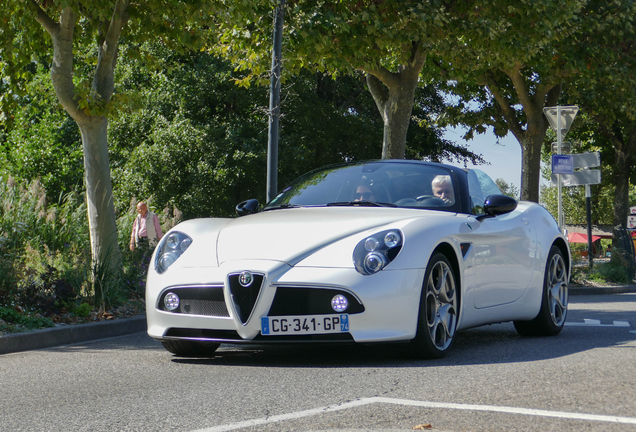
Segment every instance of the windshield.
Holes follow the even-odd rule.
[[[287,187],[263,209],[266,210],[302,206],[380,206],[437,209],[456,212],[459,206],[456,196],[458,188],[452,173],[444,167],[434,165],[378,161],[373,162],[325,167],[311,172],[299,178]]]

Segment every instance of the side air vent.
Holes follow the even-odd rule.
[[[349,307],[345,312],[349,314],[356,314],[364,312],[365,308],[358,300],[355,296],[348,292],[343,290],[327,288],[278,287],[271,307],[268,316],[305,315],[335,314],[330,302],[334,296],[339,294],[345,296],[349,302]]]
[[[255,274],[248,272],[244,272],[239,274],[229,274],[229,286],[231,295],[231,299],[234,305],[239,318],[244,325],[247,322],[251,314],[261,289],[265,277],[261,274]]]
[[[158,309],[167,312],[189,315],[194,315],[220,317],[229,317],[229,315],[224,298],[223,290],[223,286],[190,286],[186,287],[171,287],[165,290],[159,298]],[[165,304],[164,299],[167,293],[175,293],[179,298],[179,305],[177,309],[173,310],[169,310]]]

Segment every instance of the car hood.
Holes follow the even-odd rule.
[[[225,225],[218,235],[217,254],[219,264],[233,260],[256,260],[263,259],[281,261],[293,265],[326,246],[344,238],[373,228],[382,227],[393,222],[424,216],[425,214],[449,217],[455,214],[435,211],[383,208],[335,207],[283,209],[263,212],[235,219]]]

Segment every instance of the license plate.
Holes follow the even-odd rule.
[[[338,315],[322,315],[300,316],[264,317],[261,318],[261,333],[268,336],[296,334],[323,334],[349,332],[348,314],[340,314]]]

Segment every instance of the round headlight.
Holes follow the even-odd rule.
[[[365,257],[364,262],[364,266],[366,271],[371,274],[375,273],[383,269],[387,264],[387,259],[383,254],[375,252],[371,252]]]
[[[193,241],[188,235],[178,231],[170,231],[167,235],[162,238],[157,247],[157,251],[155,255],[155,268],[158,274],[163,274],[189,247]]]
[[[180,241],[179,236],[175,233],[174,233],[167,237],[166,244],[170,249],[176,249],[179,245]]]
[[[367,238],[365,242],[365,249],[370,252],[376,250],[379,244],[379,241],[376,239],[372,237],[368,238]]]
[[[164,303],[167,309],[171,311],[175,310],[179,307],[180,301],[179,297],[174,293],[173,292],[169,292],[164,298]]]
[[[161,268],[166,269],[171,265],[178,259],[179,255],[175,253],[169,252],[168,252],[160,256],[159,263],[158,263]]]
[[[180,247],[181,251],[185,251],[190,245],[192,242],[192,240],[190,238],[186,238],[182,240],[179,247]]]
[[[398,255],[403,247],[404,239],[403,233],[398,229],[387,229],[362,237],[355,247],[353,253],[353,263],[356,270],[363,275],[372,275],[377,273],[387,267]]]
[[[391,232],[387,233],[384,239],[385,244],[388,248],[392,248],[400,244],[401,242],[401,238],[400,234],[396,231],[389,231]]]
[[[340,313],[345,311],[348,307],[348,302],[347,298],[343,295],[341,294],[337,294],[332,298],[331,303],[332,307],[334,311]]]

